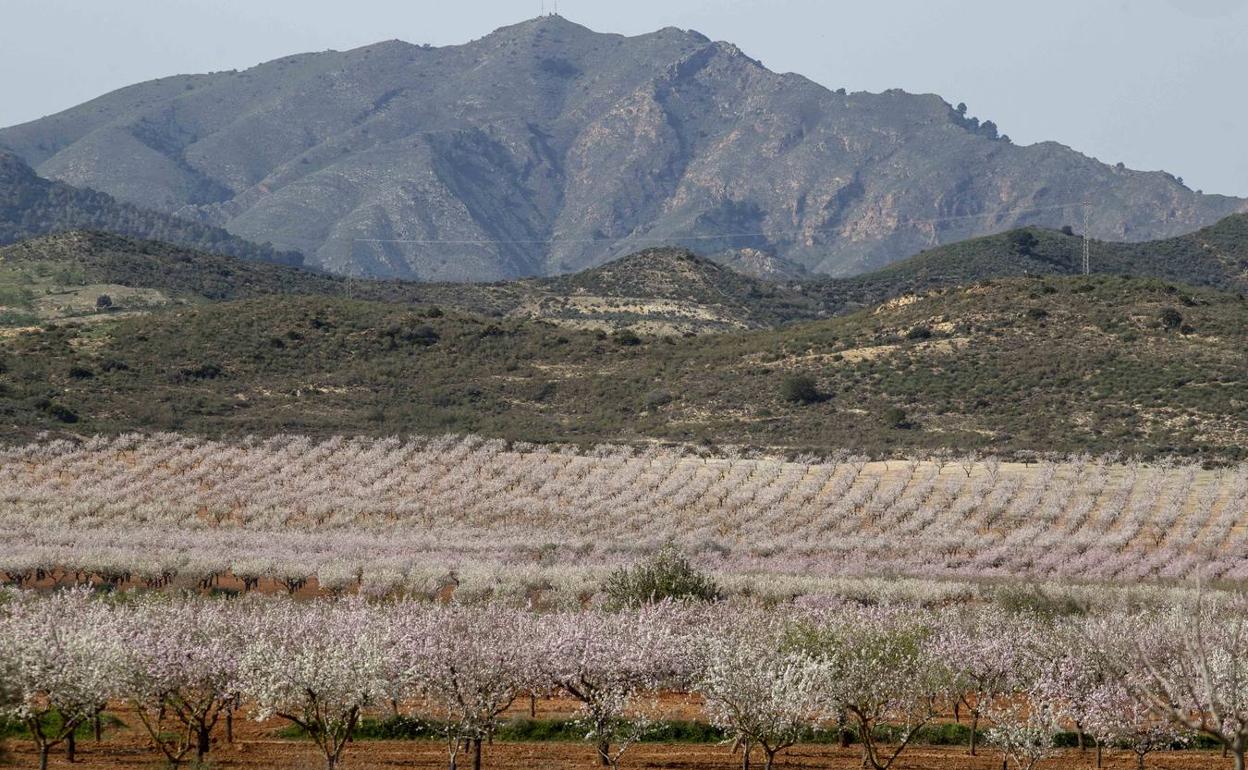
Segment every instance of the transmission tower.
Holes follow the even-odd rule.
[[[1090,241],[1089,237],[1090,215],[1090,206],[1085,203],[1084,208],[1083,241],[1083,273],[1085,276],[1090,274]]]

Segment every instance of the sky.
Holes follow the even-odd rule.
[[[940,95],[952,103],[965,102],[971,115],[992,120],[1019,145],[1053,139],[1104,161],[1146,170],[1167,170],[1206,192],[1248,196],[1248,0],[627,0],[559,0],[560,15],[598,31],[638,34],[669,26],[696,30],[714,39],[730,41],[775,71],[799,73],[833,89],[880,91],[890,88]],[[116,88],[165,75],[239,69],[296,52],[346,49],[390,38],[436,45],[459,44],[554,8],[553,0],[3,0],[0,29],[0,127],[56,112]]]

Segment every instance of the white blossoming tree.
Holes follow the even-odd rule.
[[[125,618],[125,644],[128,655],[125,693],[155,746],[175,768],[193,750],[196,761],[202,763],[210,749],[212,729],[233,704],[239,671],[238,666],[243,647],[238,608],[219,602],[150,603],[138,607]]]
[[[703,645],[704,665],[694,688],[704,697],[706,712],[712,724],[725,730],[744,748],[743,770],[749,770],[751,746],[756,744],[763,750],[765,770],[771,770],[777,754],[808,736],[833,708],[829,700],[825,669],[818,660],[803,651],[786,648],[775,629],[754,629],[713,635]]]
[[[84,722],[94,717],[102,706],[121,692],[127,655],[110,606],[92,599],[88,590],[72,590],[46,597],[14,596],[0,610],[0,656],[9,661],[8,683],[11,699],[1,713],[24,724],[39,750],[39,770],[46,770],[50,749],[67,739]]]
[[[239,675],[243,697],[255,705],[255,718],[281,717],[305,730],[323,752],[327,770],[337,770],[342,754],[356,727],[364,709],[384,699],[387,692],[385,658],[392,652],[374,612],[361,602],[348,600],[318,601],[307,603],[272,599],[254,613],[244,631],[249,638],[241,657]]]
[[[418,699],[426,714],[437,720],[447,741],[449,768],[456,770],[459,752],[466,746],[472,751],[473,770],[481,770],[482,744],[492,737],[501,715],[521,694],[535,689],[538,677],[532,652],[534,618],[525,612],[500,609],[485,615],[476,608],[407,606],[396,613],[392,621],[394,644],[391,679],[392,692],[399,698]]]

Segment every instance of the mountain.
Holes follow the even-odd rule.
[[[18,157],[10,153],[0,152],[0,245],[57,232],[85,229],[105,230],[146,239],[160,240],[246,259],[301,266],[303,258],[299,253],[278,251],[271,246],[253,243],[233,235],[221,228],[180,219],[168,214],[142,209],[129,203],[120,203],[107,194],[41,178]]]
[[[635,37],[598,34],[554,15],[511,26],[464,45],[436,48],[391,41],[349,51],[296,54],[243,71],[170,77],[125,88],[52,116],[0,131],[0,147],[10,148],[48,177],[109,193],[121,200],[226,228],[236,235],[304,253],[311,264],[341,273],[438,281],[478,281],[575,272],[654,245],[684,246],[703,254],[755,252],[817,272],[843,276],[877,268],[927,248],[1027,225],[1053,228],[1083,220],[1081,202],[1091,198],[1090,231],[1096,238],[1135,241],[1176,236],[1248,208],[1246,200],[1195,193],[1169,174],[1106,165],[1050,141],[1022,148],[935,95],[835,92],[796,75],[773,73],[732,45],[673,28]]]
[[[423,305],[371,302],[318,295],[283,295],[170,307],[138,317],[104,317],[91,324],[63,322],[0,335],[0,425],[12,440],[49,430],[61,435],[176,430],[212,436],[287,432],[388,434],[456,431],[528,441],[664,441],[738,444],[825,452],[841,448],[895,456],[909,451],[1072,452],[1197,455],[1211,459],[1243,458],[1248,441],[1248,305],[1242,297],[1150,279],[1075,276],[1002,279],[895,300],[849,315],[771,330],[735,331],[689,338],[609,335],[520,318],[496,319]],[[818,395],[795,402],[789,380],[808,375]]]

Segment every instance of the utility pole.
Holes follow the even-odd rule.
[[[1090,241],[1089,237],[1090,217],[1090,205],[1085,202],[1084,208],[1083,243],[1083,273],[1085,276],[1090,274]]]

